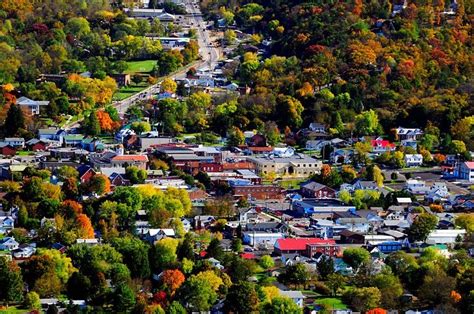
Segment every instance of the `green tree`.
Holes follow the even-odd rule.
[[[274,146],[280,143],[281,139],[280,132],[276,123],[272,121],[265,123],[265,125],[264,134],[269,145]]]
[[[230,288],[225,301],[224,306],[227,312],[240,313],[252,313],[258,310],[259,303],[259,299],[257,293],[255,289],[255,285],[249,282],[243,282],[241,283],[232,285]]]
[[[353,267],[356,271],[357,272],[362,264],[366,263],[368,262],[370,258],[370,254],[366,249],[362,248],[348,248],[344,250],[343,255],[343,260],[349,265]]]
[[[219,240],[220,239],[214,238],[213,238],[206,249],[207,255],[207,256],[216,258],[216,259],[220,260],[224,254],[223,249]]]
[[[416,217],[414,221],[408,230],[408,234],[411,241],[425,241],[429,234],[436,228],[438,221],[437,217],[428,213],[422,213]]]
[[[235,41],[237,37],[235,31],[230,29],[229,29],[224,32],[224,40],[225,40],[227,44],[233,44]]]
[[[331,290],[331,294],[334,296],[337,294],[338,290],[344,286],[347,280],[344,276],[338,273],[333,273],[329,275],[328,274],[326,283],[327,287]]]
[[[239,253],[243,250],[242,241],[240,238],[234,238],[233,240],[232,238],[231,247],[232,251]]]
[[[349,289],[344,293],[343,298],[346,304],[349,304],[354,310],[362,312],[375,308],[379,306],[381,301],[381,293],[379,289],[375,287],[364,287],[362,288],[353,288]]]
[[[157,271],[162,270],[172,265],[176,261],[177,257],[176,253],[177,249],[178,241],[172,238],[165,238],[155,243],[153,252],[152,257],[154,267]]]
[[[303,313],[303,310],[292,300],[288,298],[282,297],[275,297],[270,301],[272,302],[268,302],[263,305],[263,312],[269,314],[299,314]]]
[[[147,172],[143,169],[141,169],[135,166],[130,166],[126,168],[125,173],[127,177],[133,185],[134,184],[140,184],[144,183],[146,178],[147,178]]]
[[[176,301],[173,301],[168,308],[167,311],[168,314],[187,314],[186,309],[181,305],[182,304]]]
[[[116,312],[129,312],[134,306],[136,302],[135,295],[132,289],[128,285],[124,283],[120,283],[120,284],[116,286],[113,295],[113,307]]]
[[[4,256],[0,256],[0,300],[7,304],[7,305],[12,302],[21,302],[23,299],[23,281],[20,268],[18,266],[15,262],[9,261]]]
[[[264,268],[266,270],[274,267],[275,263],[272,257],[268,255],[265,255],[261,257],[259,262],[260,266]]]
[[[381,126],[380,126],[378,117],[376,112],[372,110],[368,110],[370,111],[365,111],[360,114],[356,116],[355,124],[357,132],[361,135],[371,135],[376,134],[381,132]]]
[[[382,273],[377,274],[373,279],[373,285],[379,289],[381,293],[381,303],[382,307],[387,308],[399,308],[398,301],[403,292],[403,288],[398,277],[393,274],[390,270],[384,269]]]
[[[112,244],[116,249],[119,252],[123,255],[123,261],[128,267],[133,278],[147,278],[151,274],[149,263],[149,258],[148,254],[149,248],[144,242],[137,238],[131,237],[120,237],[113,239]]]
[[[79,173],[74,167],[68,166],[61,166],[57,171],[57,175],[60,180],[63,181],[70,178],[78,178],[79,174]]]
[[[334,273],[334,262],[332,258],[327,256],[323,256],[317,264],[317,270],[318,272],[320,277],[324,280],[325,280],[329,277],[328,276]]]
[[[99,121],[97,117],[96,111],[92,111],[89,115],[85,122],[84,127],[85,127],[85,131],[88,135],[95,136],[99,135],[101,132],[100,125]]]
[[[19,129],[23,129],[25,125],[25,121],[23,113],[21,109],[18,105],[12,104],[8,110],[4,125],[5,135],[10,136],[14,136],[18,134]]]
[[[209,311],[212,305],[216,302],[218,295],[214,290],[209,282],[199,277],[191,276],[183,285],[180,290],[179,297],[182,303],[187,305],[188,310],[193,311]]]
[[[304,264],[300,263],[297,263],[299,264],[287,266],[284,273],[280,275],[279,279],[281,279],[283,283],[299,286],[304,284],[308,280],[310,276],[309,272]]]
[[[41,308],[40,297],[37,292],[31,291],[26,294],[24,305],[27,309],[34,310],[40,310]]]
[[[456,216],[455,220],[455,224],[456,226],[466,230],[469,234],[474,232],[474,214],[470,213],[463,213]]]
[[[449,151],[453,154],[462,154],[466,152],[467,150],[466,146],[464,142],[459,140],[453,140],[450,145],[449,147]]]

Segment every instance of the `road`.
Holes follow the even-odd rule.
[[[170,78],[177,79],[186,77],[186,72],[192,67],[200,68],[206,65],[211,69],[213,69],[220,57],[220,50],[212,45],[212,42],[209,29],[207,31],[207,25],[203,18],[203,17],[198,4],[195,8],[195,5],[199,3],[191,0],[186,0],[185,2],[187,14],[186,16],[191,20],[193,27],[197,29],[197,38],[200,49],[201,60],[186,66],[182,69],[167,76],[162,78],[155,84],[148,87],[140,92],[120,101],[116,101],[111,104],[113,105],[121,116],[128,110],[128,108],[138,101],[148,99],[159,92],[160,85],[165,78]],[[81,119],[70,125],[65,124],[66,129],[76,128],[80,126]]]

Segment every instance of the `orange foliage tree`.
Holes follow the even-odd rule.
[[[94,237],[94,230],[92,226],[92,224],[88,216],[84,214],[79,214],[76,219],[76,222],[78,226],[78,236],[81,238],[89,239],[93,239]]]
[[[98,111],[97,114],[97,116],[102,132],[111,132],[117,128],[117,123],[116,123],[111,119],[109,114],[107,112],[103,111]]]
[[[66,213],[70,216],[75,216],[81,214],[82,214],[82,210],[83,208],[81,204],[73,200],[68,199],[68,200],[63,201],[62,205]]]
[[[176,269],[172,270],[168,270],[164,271],[162,278],[163,282],[164,285],[169,289],[171,293],[173,293],[182,285],[185,280],[185,276],[184,275],[180,270]]]

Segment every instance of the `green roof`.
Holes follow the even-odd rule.
[[[78,135],[68,135],[64,136],[64,139],[67,140],[80,140],[84,139],[84,135],[76,134]]]

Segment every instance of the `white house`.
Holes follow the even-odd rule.
[[[406,183],[405,188],[409,191],[414,194],[424,194],[429,190],[427,186],[426,185],[425,181],[414,179],[410,179],[406,181]]]
[[[447,186],[445,182],[435,182],[425,196],[425,200],[426,199],[431,202],[440,201],[445,201],[449,198],[450,194]]]
[[[430,233],[426,240],[426,243],[433,244],[451,244],[455,243],[459,236],[462,238],[466,233],[466,229],[450,229],[446,230],[435,230]]]
[[[23,96],[19,98],[18,98],[16,103],[23,109],[26,109],[32,115],[38,115],[40,112],[40,107],[49,105],[49,101],[36,101]]]
[[[284,237],[283,233],[279,232],[274,233],[266,232],[260,232],[248,231],[243,233],[243,242],[247,244],[251,245],[255,247],[260,247],[264,246],[269,248],[273,247],[276,241]]]
[[[415,128],[408,128],[398,127],[395,131],[400,141],[405,140],[418,140],[423,136],[423,132],[421,129]]]
[[[309,124],[309,129],[314,132],[323,133],[327,132],[326,131],[326,127],[323,124],[314,122]]]
[[[9,216],[3,216],[5,217],[0,217],[0,234],[4,234],[14,228],[14,221],[13,217]]]
[[[149,242],[154,243],[154,242],[162,239],[168,237],[175,237],[175,232],[173,229],[169,228],[165,228],[161,229],[149,229],[147,235],[146,233],[146,238]]]
[[[289,290],[287,291],[283,290],[279,290],[280,294],[282,297],[286,297],[290,299],[301,308],[304,306],[304,301],[305,297],[301,291],[293,291]]]
[[[290,157],[294,155],[295,153],[295,152],[294,148],[290,147],[275,147],[272,152],[275,156],[280,157]]]
[[[404,158],[406,166],[409,167],[418,167],[422,165],[423,161],[423,156],[420,154],[406,154]]]
[[[18,249],[19,245],[19,243],[12,237],[6,237],[1,239],[0,240],[0,250],[4,250],[11,251]]]
[[[460,164],[459,165],[457,171],[457,176],[461,179],[466,180],[470,182],[474,182],[474,162],[464,162]]]
[[[9,137],[11,138],[6,138],[3,140],[3,144],[4,143],[7,145],[18,148],[24,148],[25,146],[25,139],[23,138]]]

